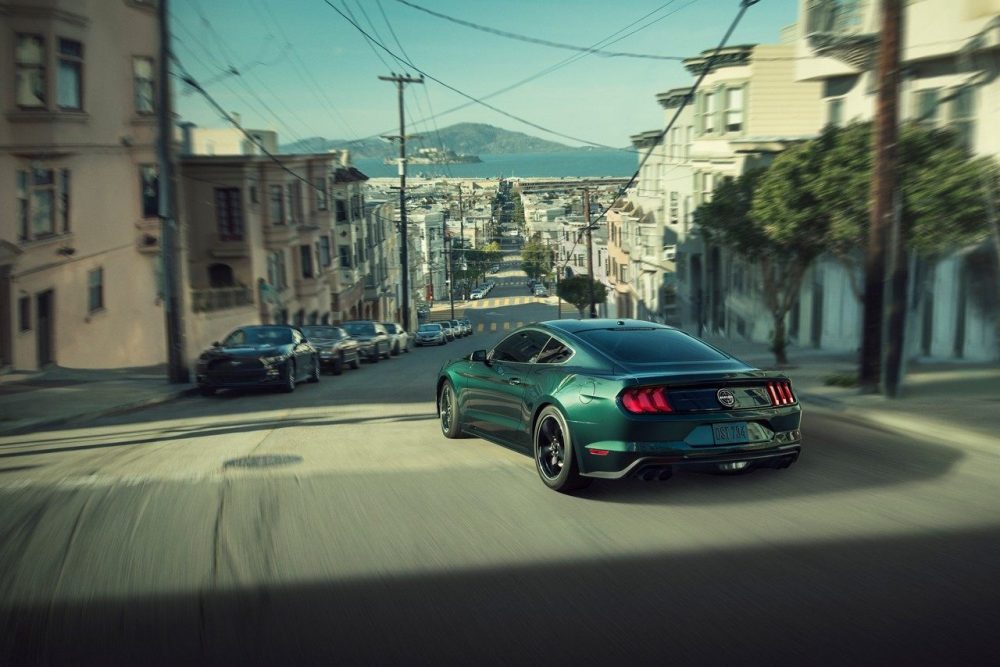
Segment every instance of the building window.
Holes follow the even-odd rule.
[[[79,110],[83,108],[82,102],[83,84],[83,50],[81,42],[59,38],[58,43],[59,54],[57,84],[57,103],[60,109],[73,110]]]
[[[340,260],[340,266],[343,268],[352,268],[351,249],[349,245],[339,245],[338,248]]]
[[[670,192],[669,201],[668,219],[670,224],[674,224],[675,225],[679,223],[679,194],[676,192]]]
[[[259,203],[259,197],[258,190],[257,181],[253,179],[249,179],[249,191],[250,203],[255,205]]]
[[[321,177],[314,180],[314,186],[315,198],[314,202],[315,210],[320,211],[327,211],[326,178]]]
[[[96,311],[104,308],[103,289],[103,268],[98,268],[88,272],[88,312],[92,313]]]
[[[951,107],[950,126],[957,134],[959,143],[967,149],[972,149],[974,138],[974,127],[975,115],[973,89],[966,85],[955,92]]]
[[[347,205],[345,201],[339,199],[335,201],[336,215],[336,222],[343,222],[347,221],[348,217]]]
[[[136,114],[145,115],[153,114],[155,110],[155,93],[154,60],[149,57],[139,56],[133,58],[133,71],[135,103]]]
[[[704,133],[709,134],[713,133],[715,129],[716,97],[714,93],[709,92],[704,95],[704,106],[703,123]]]
[[[281,185],[269,185],[269,193],[270,191],[269,200],[270,204],[269,213],[270,221],[272,225],[279,225],[284,224],[284,206],[283,189]]]
[[[15,52],[15,95],[17,105],[22,108],[44,108],[46,103],[45,51],[44,41],[40,35],[18,34]]]
[[[844,123],[844,98],[834,98],[827,100],[827,118],[826,125],[836,127],[843,127]]]
[[[19,297],[18,304],[18,330],[21,332],[26,332],[31,330],[31,297],[27,296]]]
[[[300,253],[301,275],[304,278],[314,278],[313,257],[312,245],[300,245]]]
[[[142,216],[145,218],[153,218],[159,216],[159,199],[158,168],[154,165],[141,165],[140,170],[141,192],[141,200]]]
[[[243,241],[243,220],[240,188],[215,188],[215,198],[217,225],[221,241]]]
[[[29,171],[20,169],[17,173],[18,225],[19,240],[26,241],[52,236],[58,233],[68,233],[70,229],[70,171],[66,169],[57,170],[36,168]]]
[[[332,262],[331,247],[329,235],[324,235],[319,238],[319,253],[321,266],[326,267],[330,266]]]
[[[743,88],[728,88],[725,92],[725,131],[733,133],[742,131],[743,115]]]
[[[300,223],[304,222],[304,218],[302,211],[301,184],[297,182],[286,184],[289,207],[288,213],[292,223]]]
[[[917,123],[933,126],[937,124],[939,117],[938,111],[939,103],[939,89],[926,89],[915,92],[915,119]]]
[[[270,253],[267,264],[268,281],[275,289],[280,290],[287,287],[287,280],[285,268],[285,256],[284,251],[281,250]]]

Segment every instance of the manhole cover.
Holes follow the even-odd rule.
[[[298,463],[303,460],[301,456],[289,455],[263,455],[259,456],[251,456],[229,460],[224,463],[223,468],[249,468],[268,467],[286,465]]]

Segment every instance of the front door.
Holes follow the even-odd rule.
[[[38,367],[42,368],[55,362],[54,337],[54,290],[48,290],[36,295],[37,329],[37,347]]]

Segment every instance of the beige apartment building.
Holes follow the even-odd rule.
[[[33,370],[51,364],[84,368],[136,366],[162,363],[166,358],[164,317],[159,286],[159,222],[157,218],[155,153],[156,63],[159,42],[156,3],[151,0],[109,0],[83,3],[66,0],[35,0],[0,3],[0,144],[0,369]]]
[[[186,231],[186,254],[191,293],[191,312],[187,324],[189,350],[196,351],[225,334],[229,329],[250,322],[304,324],[325,324],[376,316],[381,295],[373,282],[366,293],[375,246],[384,241],[385,224],[367,224],[362,187],[367,177],[347,162],[346,152],[279,156],[280,165],[269,157],[254,155],[189,155],[180,160],[183,189],[181,217]]]

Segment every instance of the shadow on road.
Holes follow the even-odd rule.
[[[989,527],[946,534],[738,548],[588,560],[524,563],[461,571],[387,575],[353,580],[321,580],[291,585],[263,584],[231,591],[210,588],[186,593],[119,599],[42,600],[28,604],[0,603],[0,663],[7,665],[66,664],[82,665],[277,664],[372,665],[785,664],[1000,664],[1000,644],[995,641],[1000,621],[1000,528]]]

